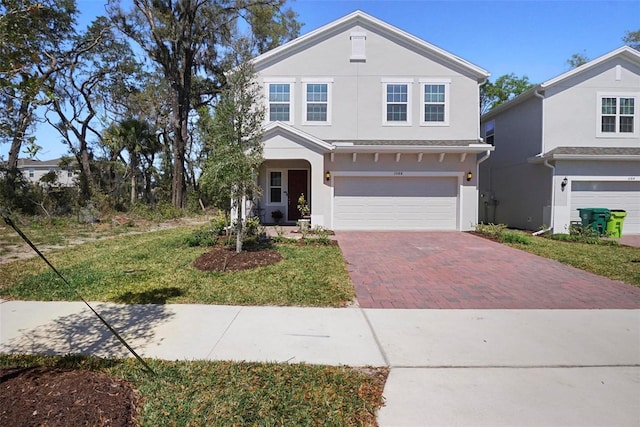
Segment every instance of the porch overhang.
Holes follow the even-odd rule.
[[[328,153],[334,151],[335,147],[331,144],[324,141],[285,123],[279,122],[271,122],[263,127],[263,139],[266,139],[279,132],[284,135],[293,140],[297,139],[302,140],[309,145],[316,148],[321,152]]]
[[[552,162],[559,161],[625,161],[640,162],[640,148],[628,147],[623,147],[619,148],[613,147],[559,147],[542,155],[531,157],[527,159],[528,163],[535,164],[541,164],[547,161]]]

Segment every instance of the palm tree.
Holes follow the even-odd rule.
[[[123,150],[127,151],[129,155],[129,166],[131,173],[131,182],[130,203],[133,206],[137,200],[137,183],[138,169],[140,161],[140,156],[155,154],[158,150],[158,143],[155,135],[150,128],[147,122],[134,118],[128,118],[117,123],[112,124],[105,132],[105,139],[112,150],[119,152]]]

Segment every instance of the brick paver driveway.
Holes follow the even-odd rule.
[[[360,306],[367,308],[412,308],[545,309],[640,308],[640,288],[605,278],[462,232],[338,232],[337,238],[344,255]]]

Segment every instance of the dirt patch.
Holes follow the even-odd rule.
[[[113,379],[102,373],[84,370],[68,370],[44,367],[32,367],[30,368],[0,368],[0,425],[7,426],[95,426],[126,427],[137,425],[136,396],[131,386],[123,380]]]
[[[256,268],[274,264],[282,260],[282,256],[277,251],[272,249],[252,250],[246,250],[239,253],[235,252],[234,248],[228,247],[214,247],[211,251],[200,256],[193,263],[194,267],[204,271],[238,271]]]
[[[65,237],[63,244],[55,245],[40,244],[36,245],[41,252],[45,254],[51,251],[82,244],[98,240],[103,240],[128,235],[139,234],[185,226],[198,225],[206,223],[206,220],[201,218],[183,218],[165,221],[158,223],[145,220],[127,220],[126,224],[130,224],[130,231],[124,232],[114,232],[115,227],[122,226],[124,217],[116,217],[110,222],[100,223],[96,224],[86,236],[81,237],[77,235],[77,230],[70,230],[69,233],[74,235]],[[10,244],[2,240],[0,235],[0,240],[2,251],[0,254],[0,264],[36,257],[38,255],[22,240],[15,244]],[[13,229],[0,220],[0,234],[7,233],[14,235]],[[29,237],[30,233],[26,229],[21,230]]]

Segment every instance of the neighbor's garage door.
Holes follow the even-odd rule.
[[[578,208],[585,208],[594,207],[598,208],[619,209],[627,211],[627,216],[624,221],[623,228],[623,234],[640,234],[640,182],[634,181],[619,181],[613,182],[591,181],[572,181],[571,206],[571,221],[580,221]]]
[[[337,230],[457,230],[457,206],[458,190],[457,178],[451,177],[336,177],[334,183],[333,228]]]

